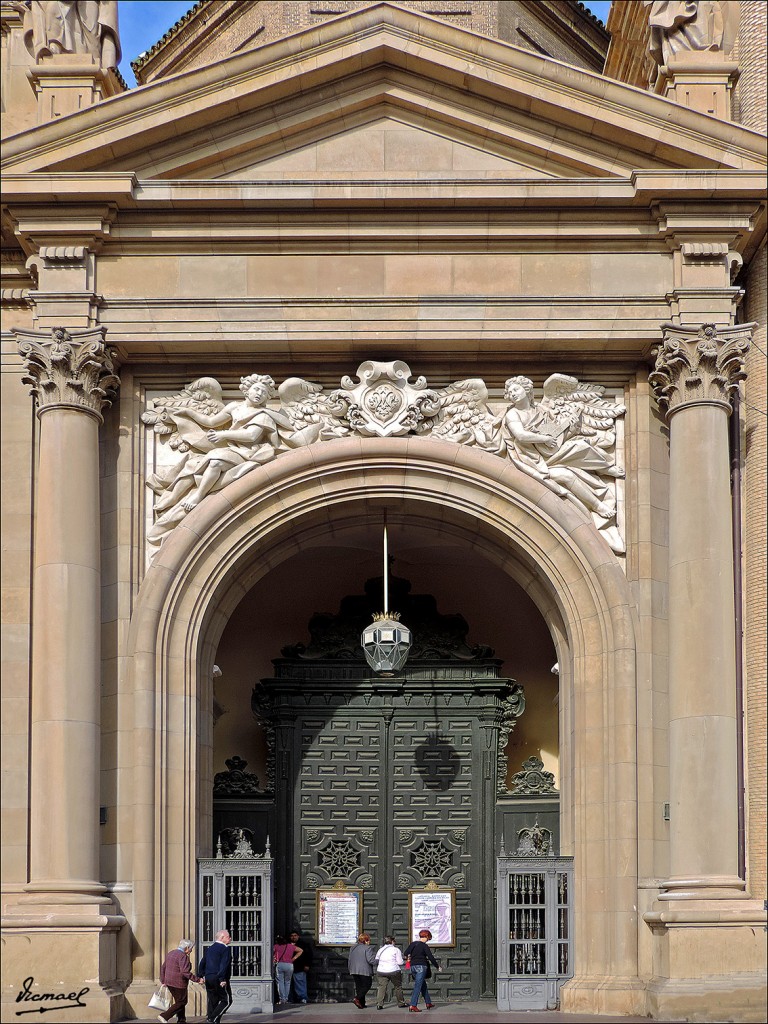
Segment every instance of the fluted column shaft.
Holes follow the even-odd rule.
[[[117,385],[100,329],[69,333],[59,328],[46,338],[34,332],[16,332],[29,372],[27,380],[37,398],[40,435],[34,534],[30,802],[31,808],[30,881],[27,887],[32,899],[52,903],[82,903],[97,899],[103,888],[99,883],[100,669],[100,509],[98,431],[107,388]]]
[[[745,886],[738,877],[736,699],[733,561],[728,433],[729,392],[743,377],[743,357],[748,347],[749,328],[685,328],[664,325],[665,341],[650,379],[668,416],[670,437],[669,640],[670,875],[660,899],[724,898],[738,896]]]

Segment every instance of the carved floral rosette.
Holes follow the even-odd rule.
[[[682,406],[698,403],[722,404],[730,409],[730,395],[745,377],[744,363],[755,324],[742,324],[731,327],[719,327],[713,324],[687,327],[667,323],[662,326],[663,342],[657,354],[654,368],[650,375],[649,380],[661,408],[670,415]]]
[[[38,415],[48,409],[58,407],[75,408],[101,419],[102,410],[110,404],[112,394],[118,389],[120,381],[114,372],[113,356],[104,343],[105,327],[69,331],[62,327],[54,327],[48,335],[41,332],[22,330],[15,330],[19,352],[26,365],[27,373],[22,379],[30,388],[30,392],[37,402]]]

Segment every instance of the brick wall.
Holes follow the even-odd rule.
[[[747,358],[748,377],[745,386],[744,545],[744,601],[745,709],[747,836],[747,885],[755,897],[768,897],[766,850],[767,813],[766,760],[766,677],[768,673],[766,626],[768,607],[766,600],[766,520],[768,513],[766,498],[767,459],[766,450],[766,365],[768,346],[766,295],[766,247],[764,243],[746,271],[745,318],[758,324],[752,349]],[[766,132],[766,36],[768,32],[768,5],[762,0],[744,0],[740,5],[740,19],[736,53],[741,73],[736,89],[733,117],[754,131]]]
[[[755,333],[753,347],[747,358],[748,376],[745,387],[744,549],[745,609],[745,677],[747,824],[747,869],[748,887],[754,896],[761,898],[768,896],[766,854],[767,802],[766,779],[766,678],[768,667],[766,648],[766,622],[768,615],[766,596],[766,519],[768,512],[766,497],[767,460],[766,455],[766,353],[768,349],[768,333],[766,329],[766,242],[750,265],[747,280],[746,317],[759,325]]]
[[[768,4],[763,0],[742,0],[739,10],[739,32],[733,54],[739,63],[740,77],[735,87],[734,119],[755,131],[766,132],[766,39],[768,33]]]
[[[331,18],[366,6],[371,0],[262,0],[244,5],[228,3],[224,0],[210,0],[196,8],[171,29],[167,41],[153,48],[134,70],[139,84],[146,84],[167,75],[204,66],[231,55],[325,22]],[[399,0],[402,6],[436,17],[476,33],[497,38],[578,66],[597,71],[601,70],[608,39],[604,30],[589,14],[568,0],[536,0],[532,3],[524,0],[482,0]]]

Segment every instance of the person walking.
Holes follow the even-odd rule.
[[[207,1021],[211,1024],[218,1024],[233,1002],[230,984],[232,959],[232,952],[229,947],[232,940],[230,934],[226,929],[216,933],[215,941],[206,951],[198,967],[198,975],[204,978],[207,996]]]
[[[281,935],[276,935],[273,950],[273,961],[275,965],[279,1005],[285,1005],[289,1001],[291,982],[294,975],[294,963],[301,957],[301,949]]]
[[[375,952],[371,946],[371,936],[367,933],[361,933],[356,944],[350,949],[349,958],[349,970],[355,986],[355,995],[353,1002],[360,1010],[366,1007],[366,996],[372,985],[375,960]]]
[[[431,976],[431,964],[437,971],[441,969],[427,943],[432,939],[432,933],[427,929],[422,929],[419,933],[419,939],[410,943],[405,950],[406,966],[409,966],[414,983],[410,1001],[409,1012],[416,1013],[421,1012],[418,1006],[419,995],[423,994],[427,1010],[431,1010],[434,1006],[430,996],[427,984],[427,978]]]
[[[388,985],[392,985],[393,993],[399,1007],[405,1007],[405,1001],[402,988],[402,969],[404,962],[402,951],[396,944],[396,938],[392,935],[385,935],[383,944],[375,954],[375,959],[377,975],[377,988],[376,1001],[377,1009],[383,1010],[387,994]]]
[[[168,1010],[158,1015],[158,1020],[168,1022],[175,1015],[179,1024],[186,1024],[185,1008],[188,1001],[188,990],[189,982],[200,980],[192,971],[190,959],[194,943],[188,939],[181,939],[177,948],[169,952],[162,963],[160,971],[160,982],[167,986],[171,994],[172,1002]]]
[[[301,951],[301,955],[294,961],[293,985],[295,992],[296,1000],[302,1004],[308,1004],[308,976],[312,963],[313,950],[309,939],[301,937],[300,932],[293,930],[289,937],[292,944]]]

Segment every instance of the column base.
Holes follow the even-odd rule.
[[[660,901],[697,900],[701,901],[712,900],[749,900],[750,896],[745,889],[745,881],[737,876],[676,877],[663,880],[661,893],[657,897]]]
[[[118,1021],[125,1018],[124,982],[117,980],[117,934],[126,922],[123,916],[115,913],[109,897],[101,897],[98,902],[39,903],[32,905],[19,903],[8,907],[2,921],[4,944],[2,963],[2,1020],[15,1020],[18,1013],[26,1011],[55,1012],[57,1024]]]
[[[661,904],[662,908],[644,914],[643,919],[652,928],[654,975],[648,984],[648,1011],[653,1018],[717,1022],[763,1022],[765,1018],[766,994],[766,913],[762,902],[748,898],[743,900],[680,900]]]
[[[721,1024],[725,1022],[743,1022],[747,1024],[764,1024],[766,1017],[766,998],[765,977],[761,981],[749,974],[712,977],[705,979],[653,979],[647,986],[647,1012],[652,1019]]]
[[[585,975],[574,977],[563,985],[560,990],[560,1011],[588,1015],[636,1016],[646,1016],[646,1002],[645,983],[637,977],[627,978]]]

